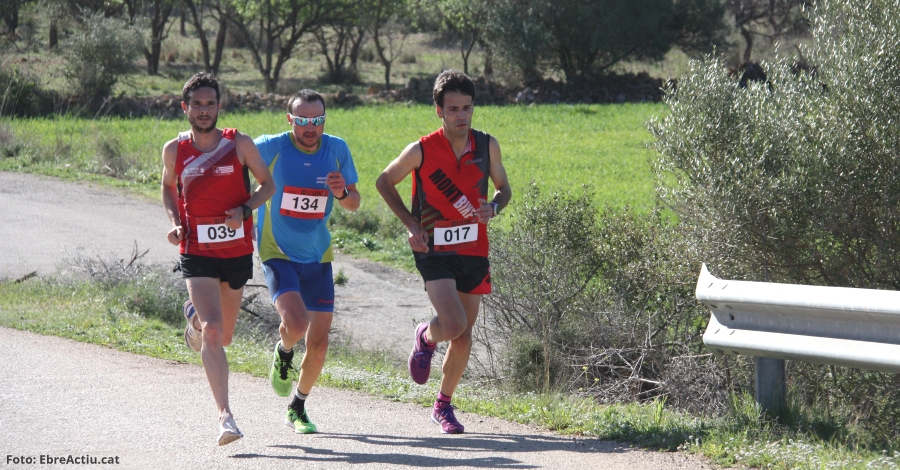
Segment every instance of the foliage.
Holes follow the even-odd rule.
[[[384,79],[385,89],[390,90],[391,86],[390,78],[392,65],[401,55],[407,37],[410,31],[410,25],[411,5],[409,0],[366,0],[366,20],[374,45],[375,52],[384,69]]]
[[[900,289],[900,211],[900,175],[894,162],[900,149],[896,72],[900,47],[900,26],[892,21],[900,6],[890,1],[872,1],[865,5],[825,2],[816,14],[815,47],[810,51],[817,73],[795,73],[787,59],[769,65],[770,85],[756,84],[741,90],[715,59],[695,63],[668,102],[672,113],[651,125],[660,155],[656,168],[661,180],[662,197],[702,239],[707,261],[732,275],[824,285]]]
[[[895,162],[900,151],[900,126],[895,118],[900,110],[896,73],[900,47],[900,26],[894,20],[900,12],[900,3],[888,0],[862,2],[825,1],[814,11],[814,42],[807,54],[816,65],[815,71],[797,71],[786,57],[768,65],[770,83],[753,83],[741,89],[719,60],[709,59],[692,64],[692,72],[679,80],[677,90],[669,89],[669,115],[650,124],[660,156],[655,164],[661,198],[677,213],[701,258],[725,277],[832,286],[900,289],[900,173]],[[848,405],[834,415],[835,421],[843,424],[833,431],[835,438],[863,445],[881,445],[896,438],[900,397],[896,393],[896,375],[799,364],[792,366],[795,378],[790,390],[805,409]],[[846,423],[859,421],[863,434],[846,432]]]
[[[728,0],[729,7],[733,16],[735,25],[744,40],[743,62],[750,60],[757,39],[773,43],[783,38],[808,34],[809,24],[803,10],[816,4],[819,0]]]
[[[45,111],[52,106],[52,98],[41,89],[38,78],[14,66],[0,66],[0,117],[5,116],[21,117],[38,115]]]
[[[256,67],[264,81],[266,92],[271,93],[275,92],[285,62],[290,59],[302,37],[311,32],[322,23],[327,21],[336,11],[341,12],[341,8],[331,9],[342,4],[337,1],[320,1],[308,2],[301,0],[268,0],[260,2],[252,0],[230,0],[232,14],[228,18],[237,29],[251,53]]]
[[[587,189],[580,194],[551,193],[543,196],[535,185],[515,204],[519,207],[508,229],[496,229],[492,234],[492,279],[495,293],[484,298],[488,338],[504,338],[506,359],[505,375],[514,383],[527,389],[576,391],[605,402],[643,400],[666,397],[672,405],[701,412],[724,408],[723,378],[710,363],[709,355],[703,355],[700,339],[707,314],[693,298],[696,258],[676,227],[666,221],[658,210],[641,216],[628,209],[607,209],[598,212]]]
[[[658,60],[676,44],[686,51],[709,51],[712,45],[722,41],[724,30],[724,10],[720,2],[711,0],[694,0],[683,2],[674,2],[666,0],[605,0],[590,2],[575,0],[498,0],[490,19],[491,41],[497,52],[519,67],[526,81],[539,78],[538,74],[547,68],[562,70],[569,82],[591,77],[624,60]]]
[[[117,19],[104,17],[101,13],[89,13],[82,16],[78,31],[68,46],[66,53],[67,66],[64,71],[64,75],[78,96],[87,104],[96,104],[110,95],[113,87],[122,76],[132,71],[134,66],[134,61],[140,53],[142,47],[140,37],[134,29]]]

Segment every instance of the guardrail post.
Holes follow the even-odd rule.
[[[754,357],[755,367],[755,400],[765,412],[777,411],[783,408],[785,404],[785,391],[786,387],[785,378],[785,361],[781,359],[762,357]]]

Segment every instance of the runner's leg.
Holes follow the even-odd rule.
[[[220,290],[220,280],[213,278],[195,277],[186,279],[188,291],[201,322],[202,336],[201,358],[214,399],[219,413],[230,412],[228,397],[228,367],[227,358],[223,347],[225,332]]]
[[[275,301],[276,308],[281,318],[279,329],[283,349],[289,350],[301,339],[306,335],[310,322],[310,317],[300,293],[295,291],[288,291],[279,295]]]
[[[306,333],[306,350],[300,368],[297,390],[306,396],[310,393],[323,368],[329,344],[329,335],[333,318],[333,312],[309,311],[309,326]]]
[[[439,279],[426,282],[426,290],[430,300],[437,314],[430,322],[425,334],[426,340],[433,344],[455,339],[464,333],[467,329],[468,321],[466,310],[456,289],[456,281],[452,279]]]
[[[440,392],[447,396],[452,396],[460,381],[469,361],[472,345],[472,332],[479,311],[481,295],[457,292],[459,303],[463,306],[467,319],[467,327],[458,337],[450,340],[448,348],[443,360]]]

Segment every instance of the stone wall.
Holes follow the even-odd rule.
[[[643,74],[608,75],[579,86],[548,80],[533,83],[529,86],[507,87],[480,77],[476,79],[476,103],[480,105],[550,104],[650,102],[659,102],[662,98],[663,81]],[[394,102],[432,104],[432,88],[437,75],[422,78],[410,78],[404,86],[388,91],[372,85],[364,96],[341,91],[333,94],[324,94],[328,106],[351,107],[361,105]],[[181,95],[170,94],[157,97],[132,98],[126,97],[120,98],[111,106],[109,114],[121,116],[153,116],[159,118],[182,118]],[[248,112],[271,111],[284,113],[289,96],[269,93],[234,93],[224,92],[222,97],[223,109],[227,112],[243,111]]]

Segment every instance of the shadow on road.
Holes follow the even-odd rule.
[[[297,455],[234,454],[233,459],[261,459],[290,460],[358,464],[395,464],[419,467],[473,467],[496,468],[537,468],[535,465],[504,457],[488,456],[480,457],[479,454],[537,453],[559,451],[571,452],[610,453],[626,453],[627,449],[614,442],[540,435],[516,435],[473,433],[462,436],[439,436],[424,438],[414,438],[397,436],[318,433],[317,438],[353,440],[370,448],[365,452],[338,452],[333,449],[299,445],[278,444],[267,447],[288,450],[295,450]],[[404,447],[438,449],[449,452],[446,456],[440,457],[417,455],[395,452]],[[461,455],[472,455],[467,458],[457,458]],[[393,450],[394,452],[381,452],[381,450]]]

